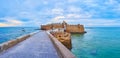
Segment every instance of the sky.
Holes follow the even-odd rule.
[[[120,26],[120,0],[0,0],[0,27],[26,27],[24,26],[31,27],[38,27],[42,24],[56,23],[61,22],[64,20],[65,21],[70,24],[82,24],[86,27],[118,27]]]

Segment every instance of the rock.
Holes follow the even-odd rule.
[[[71,41],[71,37],[70,33],[66,32],[52,32],[51,34],[55,37],[65,46],[69,49],[73,48],[72,47]]]

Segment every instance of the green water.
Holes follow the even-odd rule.
[[[83,34],[72,34],[72,47],[73,47],[71,51],[74,53],[72,54],[75,54],[77,58],[120,58],[120,27],[96,27],[92,28],[86,28],[87,33]]]

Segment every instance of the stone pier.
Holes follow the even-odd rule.
[[[57,53],[55,48],[54,47],[54,46],[50,40],[49,37],[45,31],[41,31],[43,32],[39,32],[32,36],[21,42],[14,46],[13,46],[5,51],[1,53],[0,54],[0,58],[59,58],[58,54]]]
[[[48,33],[45,31],[40,31],[36,33],[31,35],[32,36],[25,37],[27,36],[20,37],[14,41],[15,40],[11,41],[10,41],[0,46],[3,47],[3,46],[5,47],[1,49],[0,58],[75,58],[75,56],[65,47],[58,41],[56,40],[58,39],[54,39],[54,38],[48,31]],[[17,41],[19,42],[16,42]]]

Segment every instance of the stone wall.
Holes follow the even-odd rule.
[[[20,37],[19,37],[16,39],[11,40],[4,43],[0,44],[0,52],[2,52],[12,47],[20,42],[24,41],[25,40],[29,37],[31,36],[29,35],[25,35]]]
[[[63,28],[63,25],[61,24],[53,24],[53,29]]]
[[[85,31],[84,30],[84,26],[79,24],[77,25],[67,25],[66,28],[66,32],[75,33],[84,33]]]
[[[50,31],[47,31],[47,33],[49,36],[56,49],[57,52],[60,57],[61,58],[76,58],[74,54],[69,50],[59,41],[58,41],[56,37],[54,37],[50,32],[52,31],[48,30]]]
[[[15,39],[5,42],[1,44],[0,45],[0,53],[10,48],[23,41],[27,39],[29,39],[27,38],[37,33],[38,32],[40,31],[37,31],[26,35],[25,35],[18,37]]]
[[[54,29],[63,28],[63,25],[61,24],[49,24],[45,25],[41,25],[41,30],[47,30]]]
[[[51,34],[55,37],[65,46],[69,49],[73,48],[72,47],[71,40],[71,34],[67,32],[51,32]]]
[[[52,29],[52,25],[50,24],[46,25],[41,25],[41,30],[48,30]]]
[[[84,26],[79,24],[77,25],[70,25],[65,22],[61,23],[62,24],[58,23],[50,24],[45,25],[41,25],[41,30],[48,30],[55,29],[64,28],[66,32],[75,33],[84,33],[85,32],[84,27]]]

